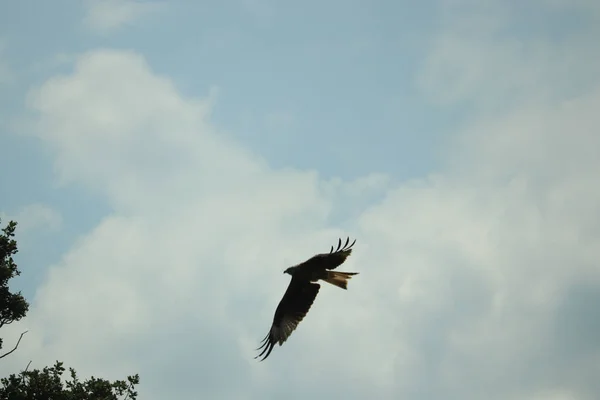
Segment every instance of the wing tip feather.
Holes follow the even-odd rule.
[[[348,235],[346,241],[342,247],[342,240],[340,237],[338,240],[338,245],[335,251],[334,252],[334,247],[332,244],[329,254],[334,254],[340,252],[347,251],[351,251],[352,248],[356,242],[356,239],[354,239],[351,244],[350,242],[350,238]]]

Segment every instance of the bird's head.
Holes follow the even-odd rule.
[[[290,275],[293,275],[293,270],[294,272],[295,267],[290,267],[288,268],[282,273],[286,274],[286,273]]]

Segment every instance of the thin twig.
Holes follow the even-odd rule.
[[[23,384],[25,380],[26,376],[26,373],[30,364],[31,364],[32,360],[30,360],[26,367],[24,371],[22,371],[21,376],[21,383]]]
[[[25,331],[23,332],[22,332],[14,348],[10,351],[0,356],[0,359],[3,358],[8,355],[15,351],[17,349],[24,334],[28,332],[29,331]]]

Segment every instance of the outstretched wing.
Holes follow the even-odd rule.
[[[301,264],[302,268],[315,269],[326,269],[331,270],[336,268],[343,263],[352,252],[352,248],[356,241],[356,240],[349,244],[349,236],[342,247],[342,238],[339,239],[336,251],[332,245],[330,252],[318,254]]]
[[[277,342],[281,346],[289,337],[308,312],[312,305],[320,289],[320,285],[300,280],[296,278],[292,277],[289,285],[276,310],[271,328],[268,334],[263,340],[261,345],[257,350],[264,349],[256,358],[260,357],[265,354],[261,361],[265,360],[268,356]]]

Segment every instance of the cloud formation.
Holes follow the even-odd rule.
[[[115,31],[123,26],[160,9],[164,4],[152,1],[126,0],[88,0],[85,2],[86,10],[86,14],[84,20],[84,24],[92,30],[98,33],[104,34]]]

